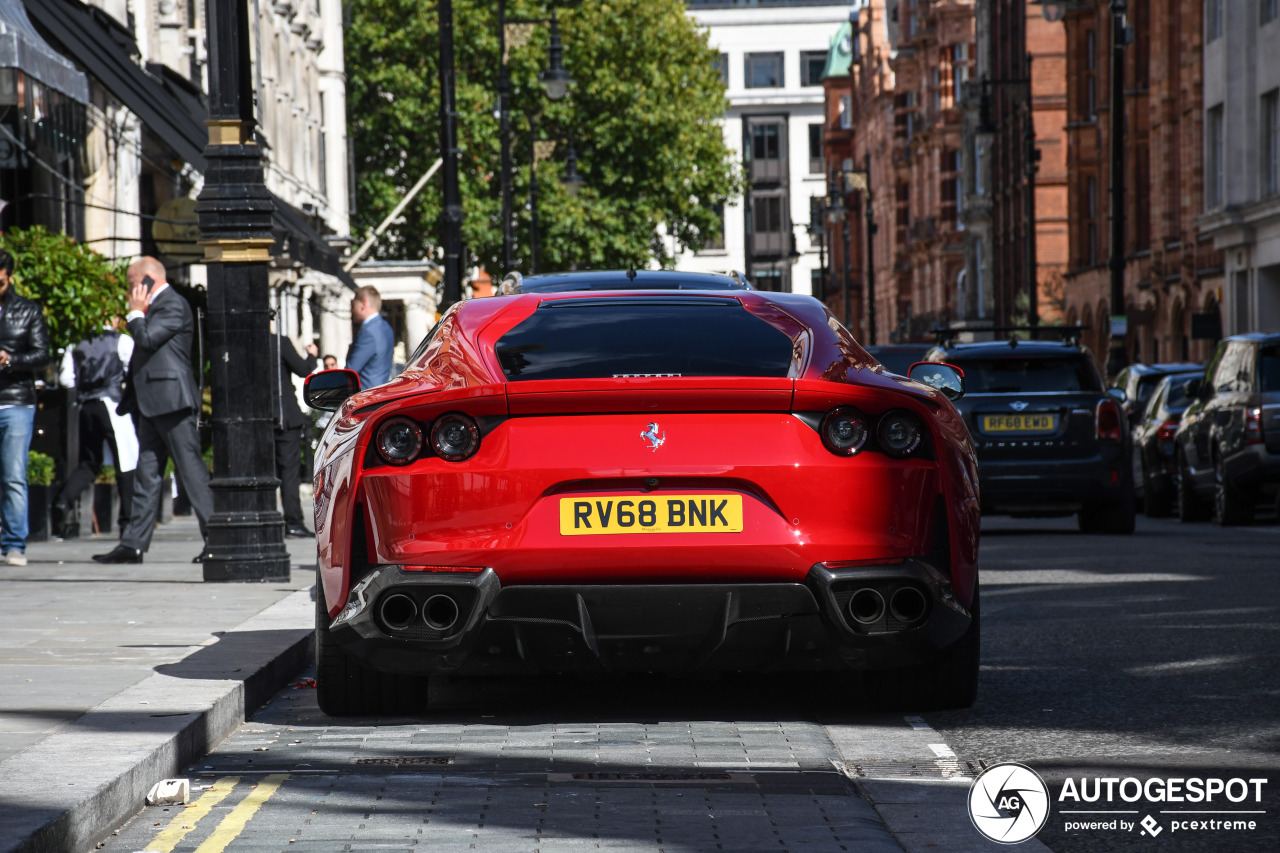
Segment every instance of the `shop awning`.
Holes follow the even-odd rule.
[[[82,104],[88,104],[89,96],[87,77],[73,63],[55,51],[34,29],[21,0],[0,0],[0,68],[21,70],[25,74]]]
[[[136,49],[130,36],[101,11],[75,0],[24,0],[31,17],[93,76],[181,158],[203,173],[207,165],[202,153],[208,139],[203,105],[198,99],[171,92],[169,84],[148,73],[131,58]],[[285,253],[305,266],[335,276],[354,291],[356,283],[342,268],[340,253],[326,242],[301,212],[275,196],[274,230],[277,238],[274,254]]]

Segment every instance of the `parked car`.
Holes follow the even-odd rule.
[[[1280,334],[1254,333],[1229,337],[1221,341],[1201,381],[1188,390],[1196,398],[1186,410],[1175,436],[1178,512],[1183,521],[1201,520],[1210,515],[1217,524],[1230,525],[1251,521],[1258,502],[1275,499],[1280,487]]]
[[[889,344],[883,345],[866,346],[865,350],[883,365],[890,372],[900,375],[905,376],[912,365],[923,360],[927,352],[931,349],[931,345],[925,344]]]
[[[1130,440],[1120,409],[1124,391],[1107,393],[1090,352],[1071,341],[1020,341],[1016,340],[942,345],[931,350],[927,359],[955,364],[965,372],[966,396],[956,403],[975,441],[983,513],[1027,517],[1077,514],[1082,532],[1125,534],[1133,532],[1135,517]]]
[[[726,287],[699,291],[596,289],[599,277],[625,288],[626,274],[586,272],[558,278],[564,289],[546,288],[538,276],[510,282],[507,295],[453,305],[396,380],[363,392],[349,371],[318,372],[307,379],[305,397],[312,407],[337,411],[317,450],[315,487],[318,581],[316,621],[318,703],[330,715],[421,710],[429,678],[439,673],[859,670],[872,696],[888,706],[955,707],[971,705],[977,686],[980,621],[976,564],[979,525],[974,446],[949,396],[964,393],[961,373],[947,364],[918,367],[926,384],[886,373],[815,298]]]
[[[1172,363],[1149,365],[1137,363],[1122,369],[1110,386],[1122,389],[1125,393],[1125,399],[1121,406],[1131,428],[1137,426],[1148,402],[1156,387],[1165,376],[1175,374],[1186,374],[1203,375],[1204,365],[1189,363]]]
[[[1174,373],[1165,375],[1156,386],[1132,433],[1135,494],[1143,503],[1145,513],[1150,517],[1164,517],[1172,514],[1176,495],[1176,472],[1174,446],[1174,437],[1184,411],[1192,403],[1187,388],[1198,384],[1203,374]]]

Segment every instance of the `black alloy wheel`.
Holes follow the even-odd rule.
[[[1220,526],[1233,526],[1250,522],[1254,514],[1254,502],[1250,493],[1237,487],[1231,483],[1224,470],[1220,456],[1215,462],[1214,470],[1215,480],[1213,515],[1213,522]]]
[[[1210,512],[1209,506],[1196,494],[1194,484],[1186,466],[1185,456],[1182,452],[1178,452],[1175,468],[1175,479],[1176,507],[1179,520],[1184,523],[1204,521],[1208,519]]]

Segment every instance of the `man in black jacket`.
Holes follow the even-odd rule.
[[[185,299],[168,285],[164,266],[153,257],[144,257],[130,265],[127,328],[134,341],[124,396],[117,411],[134,415],[138,428],[139,453],[130,523],[114,551],[92,557],[99,563],[142,563],[142,554],[148,549],[160,507],[162,476],[166,461],[170,456],[207,541],[206,525],[214,507],[207,466],[203,460],[196,419],[200,403],[190,357],[194,330],[194,314]],[[208,551],[204,547],[193,562],[203,562]]]
[[[304,525],[300,498],[302,433],[308,422],[299,408],[291,375],[305,377],[315,370],[319,348],[314,343],[306,346],[307,358],[300,357],[289,339],[276,335],[280,352],[278,422],[275,432],[276,472],[281,484],[281,501],[287,537],[314,537],[313,533]]]
[[[6,565],[26,566],[25,546],[29,529],[26,472],[34,424],[36,397],[34,378],[50,359],[47,326],[40,306],[16,293],[11,282],[15,259],[7,252],[0,249],[0,490],[0,522],[3,526],[0,543]]]

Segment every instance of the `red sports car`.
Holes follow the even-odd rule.
[[[318,540],[317,677],[321,709],[334,715],[422,711],[429,675],[527,672],[861,670],[871,697],[891,706],[962,707],[975,699],[979,646],[978,582],[979,497],[973,445],[950,399],[964,391],[959,369],[929,362],[912,368],[924,383],[886,373],[819,302],[807,296],[753,291],[736,277],[633,271],[508,278],[502,296],[461,302],[448,311],[395,380],[363,392],[351,371],[324,371],[307,379],[306,399],[315,408],[336,410],[316,453],[315,521]]]

